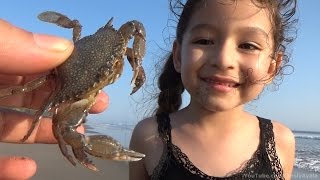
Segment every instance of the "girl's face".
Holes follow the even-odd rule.
[[[276,61],[271,58],[273,50],[272,32],[272,28],[267,10],[256,6],[249,0],[239,0],[234,3],[228,3],[225,1],[207,0],[193,15],[183,36],[182,44],[175,42],[173,51],[175,68],[181,75],[182,81],[186,89],[191,94],[191,103],[199,104],[206,109],[213,111],[224,111],[241,105],[256,98],[263,89],[266,83],[270,82],[276,67]],[[281,56],[279,55],[279,61]]]

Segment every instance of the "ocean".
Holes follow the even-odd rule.
[[[297,131],[293,131],[296,141],[296,155],[295,166],[294,164],[295,169],[293,173],[293,179],[320,179],[320,132]],[[87,134],[106,134],[111,136],[119,141],[123,146],[128,147],[130,142],[130,138],[132,133],[132,131],[135,125],[129,125],[124,123],[122,124],[109,124],[103,123],[96,121],[88,121],[87,130]]]
[[[313,172],[320,173],[320,132],[297,131],[296,131],[293,131],[296,141],[296,157],[295,168],[299,168]]]

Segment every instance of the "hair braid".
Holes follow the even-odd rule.
[[[182,94],[184,91],[184,86],[183,86],[180,74],[175,69],[173,63],[173,56],[171,52],[164,66],[163,70],[158,79],[158,87],[160,91],[158,98],[158,108],[156,109],[156,113],[157,115],[163,113],[171,113],[177,111],[180,107],[182,103]]]

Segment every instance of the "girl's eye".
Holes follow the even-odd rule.
[[[197,39],[194,43],[196,44],[205,45],[213,45],[214,43],[212,40],[208,39],[200,39],[198,41]]]
[[[249,43],[246,43],[239,45],[239,48],[246,50],[251,50],[251,51],[255,50],[259,50],[261,48],[259,48],[255,45]]]

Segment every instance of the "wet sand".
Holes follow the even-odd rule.
[[[95,158],[91,157],[95,164],[99,170],[99,172],[94,172],[90,170],[85,168],[79,164],[75,167],[70,164],[62,155],[57,145],[55,144],[10,144],[0,143],[0,155],[20,155],[30,157],[36,161],[38,166],[37,172],[31,180],[57,180],[55,179],[64,180],[76,179],[79,180],[96,180],[100,179],[109,180],[128,180],[128,163],[124,162],[120,162],[108,161]]]

